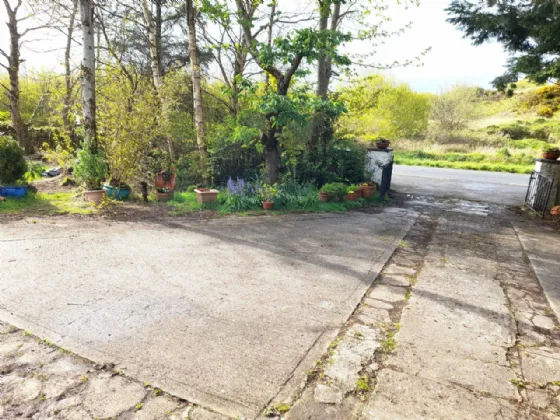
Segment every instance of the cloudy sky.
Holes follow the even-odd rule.
[[[389,62],[411,58],[431,46],[431,50],[424,58],[422,67],[397,68],[386,72],[396,80],[408,83],[418,91],[437,92],[447,89],[458,82],[485,87],[489,87],[489,82],[502,72],[508,56],[499,44],[489,44],[477,47],[472,46],[469,40],[463,39],[462,33],[446,21],[447,16],[444,9],[448,6],[450,0],[421,0],[421,5],[407,10],[401,7],[395,7],[389,11],[393,21],[391,25],[398,27],[412,20],[414,26],[405,34],[391,40],[377,52],[376,62]],[[49,70],[59,69],[62,56],[62,51],[39,52],[53,49],[57,44],[56,40],[38,40],[25,49],[23,53],[25,59],[24,70],[43,69]],[[0,25],[0,47],[8,49],[8,35],[5,25]],[[5,22],[7,17],[4,8],[0,6],[0,21]],[[373,70],[363,70],[364,74]]]

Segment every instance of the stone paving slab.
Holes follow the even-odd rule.
[[[4,225],[0,231],[0,266],[3,270],[0,288],[0,318],[95,361],[113,363],[128,376],[147,382],[178,396],[229,415],[254,416],[286,386],[295,387],[351,313],[415,219],[415,212],[401,209],[386,209],[376,215],[361,214],[223,219],[206,223],[127,223],[39,219],[36,223],[17,222]],[[385,299],[392,299],[393,289],[387,286]],[[137,399],[136,391],[131,388],[130,393]]]

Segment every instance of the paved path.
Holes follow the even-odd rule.
[[[185,224],[152,222],[143,224],[77,220],[62,218],[30,220],[0,225],[0,318],[91,360],[113,364],[128,376],[151,384],[189,401],[228,415],[254,417],[280,392],[294,396],[306,374],[347,319],[415,219],[413,210],[385,209],[378,214],[312,215],[302,216],[234,218]],[[143,393],[134,386],[134,400],[141,399]],[[102,389],[106,377],[95,383]]]
[[[506,205],[520,205],[524,203],[525,195],[529,181],[529,175],[467,170],[394,165],[393,171],[392,188],[398,192],[439,197],[463,198],[468,200],[483,201]]]

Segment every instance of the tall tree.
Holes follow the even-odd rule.
[[[199,51],[197,45],[197,41],[196,24],[195,20],[196,16],[196,9],[194,4],[194,0],[186,0],[186,5],[187,23],[189,43],[189,53],[192,72],[193,92],[193,99],[195,119],[195,124],[196,138],[198,149],[202,157],[206,157],[207,153],[206,144],[206,133],[204,123],[204,116],[202,90],[202,83]]]
[[[255,10],[261,3],[250,0],[236,0],[239,23],[243,29],[245,43],[249,52],[260,68],[270,75],[274,82],[274,91],[266,93],[261,108],[265,111],[266,127],[261,136],[261,143],[265,151],[266,181],[272,183],[279,181],[280,148],[279,137],[286,123],[285,118],[291,113],[282,111],[291,106],[288,94],[295,75],[304,61],[310,63],[317,60],[319,56],[323,54],[339,64],[350,65],[349,58],[338,53],[338,45],[349,39],[347,35],[337,31],[333,32],[323,32],[310,28],[298,29],[294,32],[283,37],[277,37],[270,46],[257,40],[253,33]]]
[[[97,153],[98,147],[97,136],[96,113],[95,69],[95,36],[93,24],[94,22],[94,6],[92,0],[80,0],[80,13],[82,28],[83,57],[81,67],[82,95],[83,117],[84,136],[87,145],[93,153]]]
[[[19,24],[23,19],[17,15],[21,11],[22,5],[22,0],[18,0],[15,2],[8,0],[2,0],[7,13],[8,19],[7,25],[9,30],[10,42],[10,50],[7,52],[0,48],[0,55],[7,59],[7,64],[0,63],[0,66],[4,68],[8,73],[9,77],[9,86],[1,85],[9,101],[9,105],[10,113],[15,134],[18,142],[28,153],[32,151],[32,147],[29,141],[29,136],[28,129],[21,116],[20,103],[20,87],[19,80],[21,60],[21,44],[20,39],[30,30],[28,29],[20,32]]]
[[[520,74],[524,74],[531,80],[537,83],[553,82],[560,83],[560,3],[555,0],[492,0],[474,3],[466,0],[454,0],[446,11],[452,16],[447,20],[466,32],[465,36],[471,39],[475,45],[480,45],[491,40],[498,40],[511,55],[505,74],[496,78],[493,82],[494,86],[501,90],[505,90],[509,85],[517,81]]]

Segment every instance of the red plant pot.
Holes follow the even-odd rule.
[[[355,201],[355,193],[349,193],[345,194],[345,199],[351,201]]]
[[[390,145],[390,143],[388,142],[376,142],[376,147],[379,149],[387,149]]]
[[[363,198],[363,191],[362,187],[361,187],[357,189],[354,194],[355,194],[355,198]]]
[[[166,180],[163,174],[163,172],[158,172],[157,174],[156,172],[156,177],[154,183],[155,188],[166,188],[173,190],[175,186],[176,178],[176,174],[172,174],[169,178],[170,179]]]
[[[319,192],[318,197],[321,202],[328,202],[330,199],[330,194],[328,193],[320,193]]]
[[[373,184],[373,186],[368,186],[362,187],[362,193],[364,198],[372,198],[374,192],[376,188]]]
[[[274,202],[267,201],[263,201],[262,203],[263,209],[269,211],[267,210],[272,210],[274,206]]]
[[[544,152],[543,154],[543,158],[549,160],[556,160],[560,157],[560,153],[552,152]]]

